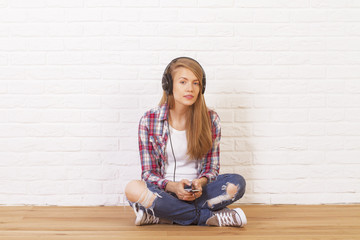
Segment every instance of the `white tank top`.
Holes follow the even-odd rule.
[[[191,181],[197,178],[197,161],[188,158],[190,157],[187,154],[187,144],[186,131],[180,131],[175,129],[170,126],[171,143],[170,140],[170,135],[167,141],[166,150],[167,155],[168,159],[168,163],[165,168],[165,178],[168,180],[173,181],[175,163],[173,153],[172,154],[171,141],[176,160],[176,164],[175,181],[179,181],[183,179],[187,179]]]

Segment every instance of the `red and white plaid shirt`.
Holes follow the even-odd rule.
[[[168,136],[168,125],[167,118],[169,110],[166,104],[163,105],[146,112],[140,120],[138,132],[139,139],[139,148],[142,170],[142,179],[146,181],[154,184],[165,190],[166,184],[170,181],[164,178],[165,172],[165,166],[167,162],[166,147]],[[219,173],[220,164],[219,160],[220,150],[220,144],[221,132],[220,119],[216,112],[209,110],[210,117],[212,124],[211,131],[212,129],[212,137],[213,141],[212,148],[205,154],[203,158],[198,160],[198,178],[207,177],[209,182],[215,180]]]

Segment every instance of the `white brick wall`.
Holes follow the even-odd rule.
[[[156,105],[161,97],[161,75],[166,65],[172,58],[183,55],[194,57],[201,62],[207,73],[206,99],[209,106],[218,111],[222,120],[223,137],[221,149],[222,173],[235,172],[244,175],[247,180],[247,193],[240,203],[291,204],[360,203],[360,3],[353,0],[185,0],[7,0],[0,0],[0,205],[123,205],[123,189],[128,180],[140,177],[140,167],[137,149],[137,123],[144,111]]]

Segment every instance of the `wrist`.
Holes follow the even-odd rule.
[[[208,180],[206,177],[202,177],[200,178],[199,179],[200,183],[203,188],[206,184],[207,186]]]
[[[169,181],[166,185],[165,187],[165,191],[170,192],[174,192],[174,187],[175,189],[176,182]]]

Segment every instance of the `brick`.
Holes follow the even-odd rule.
[[[70,8],[66,10],[66,19],[70,22],[78,22],[97,21],[101,21],[102,19],[102,11],[99,10],[101,9],[82,8]]]
[[[197,0],[182,0],[181,2],[179,1],[175,1],[161,0],[160,3],[161,6],[164,7],[171,7],[182,8],[197,7]]]

